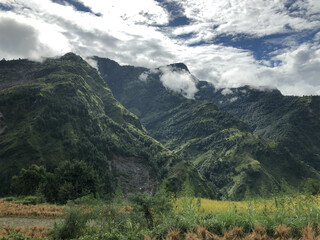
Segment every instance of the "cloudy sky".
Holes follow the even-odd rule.
[[[320,94],[320,0],[176,0],[0,0],[0,58],[12,59],[21,58],[37,59],[60,55],[72,51],[84,57],[93,55],[110,58],[120,63],[152,68],[176,62],[184,62],[197,78],[214,83],[216,87],[236,87],[244,85],[276,87],[287,95],[301,95]]]

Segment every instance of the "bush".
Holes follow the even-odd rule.
[[[10,235],[6,236],[2,236],[0,239],[3,240],[27,240],[32,239],[31,237],[23,235],[22,233],[12,232]]]
[[[320,185],[319,181],[315,180],[316,179],[307,178],[301,183],[301,187],[304,193],[305,192],[307,194],[316,195],[320,193]]]
[[[82,209],[80,207],[70,206],[67,211],[64,221],[60,224],[55,224],[53,231],[53,235],[52,233],[54,239],[72,239],[77,238],[82,235],[85,231],[87,221],[90,219],[90,215],[88,213],[84,213]]]
[[[43,201],[45,200],[41,197],[35,196],[24,196],[26,197],[21,196],[19,197],[9,197],[5,198],[5,201],[10,202],[14,202],[19,204],[20,203],[26,205],[30,205],[30,204],[34,205],[45,202]]]
[[[133,210],[142,214],[147,223],[149,228],[151,228],[158,224],[161,220],[162,222],[163,217],[173,210],[173,206],[172,203],[164,191],[160,191],[154,196],[150,196],[149,194],[145,193],[142,194],[140,193],[130,196],[130,199],[134,206]]]

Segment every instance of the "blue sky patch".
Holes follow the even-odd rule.
[[[186,18],[188,17],[183,16],[181,17],[179,17],[175,18],[169,22],[169,26],[174,27],[178,26],[189,25],[190,23],[190,19]]]
[[[191,23],[191,20],[185,16],[183,6],[180,4],[179,4],[176,2],[164,0],[156,0],[160,5],[163,8],[170,14],[170,19],[168,26],[170,27],[174,27],[188,25]]]
[[[316,33],[318,33],[320,29],[312,30],[300,32],[294,32],[275,34],[270,35],[262,37],[256,37],[251,35],[241,34],[234,35],[224,34],[219,35],[210,41],[201,41],[189,46],[195,46],[213,44],[218,44],[224,46],[228,46],[240,49],[248,50],[252,52],[253,56],[258,60],[268,60],[272,57],[271,53],[277,50],[289,47],[294,45],[298,45],[302,44],[306,42],[313,42]],[[183,37],[187,38],[191,36],[185,36],[179,35]],[[276,65],[279,63],[275,63]]]
[[[63,5],[69,4],[73,6],[77,11],[88,12],[93,14],[97,16],[101,16],[101,14],[92,12],[92,10],[91,9],[87,7],[83,4],[74,0],[51,0],[52,2],[57,3]]]
[[[9,11],[13,9],[13,8],[7,5],[5,5],[1,3],[0,4],[0,9],[4,11]]]

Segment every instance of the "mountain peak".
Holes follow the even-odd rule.
[[[173,67],[171,68],[182,70],[182,69],[187,71],[188,73],[189,71],[189,70],[187,66],[183,63],[174,63],[169,65],[167,66],[169,67]]]
[[[83,60],[80,56],[75,54],[76,53],[70,52],[68,53],[67,53],[60,58],[62,60],[68,60],[79,61],[83,61]]]

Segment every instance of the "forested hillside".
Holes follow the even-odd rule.
[[[237,116],[249,125],[253,132],[257,135],[271,139],[287,149],[301,160],[309,164],[320,171],[320,96],[307,96],[303,97],[291,96],[283,96],[278,90],[265,88],[257,89],[248,86],[237,88],[215,90],[213,86],[203,82],[199,84],[199,91],[196,96],[197,99],[209,100],[218,105],[221,110],[228,112]]]
[[[243,197],[247,188],[255,194],[262,194],[280,186],[282,179],[297,188],[303,179],[309,177],[319,179],[319,173],[292,154],[285,148],[270,139],[255,135],[251,129],[250,125],[233,115],[221,110],[209,100],[189,99],[185,98],[183,92],[179,93],[164,86],[161,80],[161,70],[150,70],[143,68],[136,68],[132,66],[121,66],[110,59],[94,58],[98,61],[99,71],[118,100],[128,109],[138,115],[145,127],[151,135],[167,147],[195,164],[202,174],[219,189],[221,196],[235,199]],[[190,73],[184,63],[167,66],[175,72]],[[143,74],[148,76],[142,79]]]
[[[172,192],[180,189],[185,181],[191,178],[197,193],[209,197],[213,197],[215,193],[194,167],[187,163],[148,135],[137,117],[126,109],[114,98],[112,93],[96,70],[89,65],[80,56],[69,53],[58,59],[47,59],[42,63],[25,60],[0,61],[0,196],[10,193],[11,179],[13,175],[18,175],[21,168],[29,168],[31,164],[43,165],[48,172],[64,178],[56,181],[56,197],[79,189],[75,198],[92,192],[107,195],[113,194],[119,182],[125,193],[141,191],[152,193],[156,191],[163,182]],[[98,177],[97,186],[88,188],[79,186],[82,172],[84,176],[90,169],[94,171],[93,175]]]

